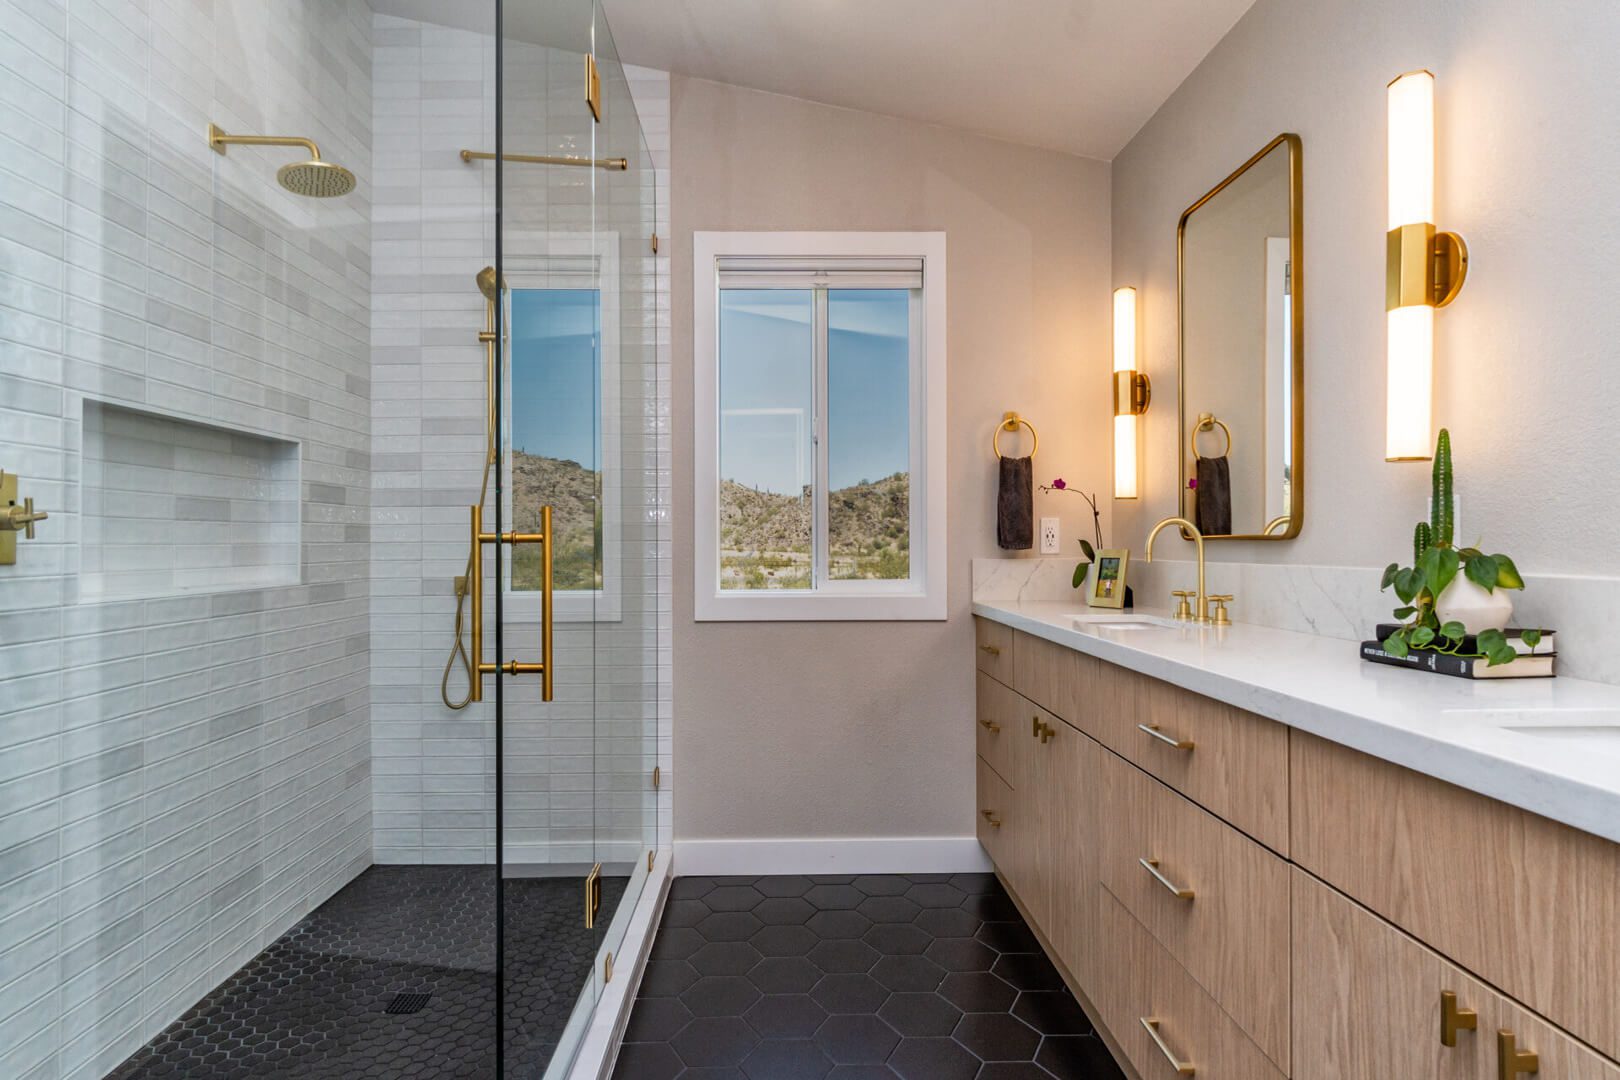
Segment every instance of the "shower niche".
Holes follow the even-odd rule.
[[[298,584],[300,577],[300,447],[299,443],[86,398],[83,403],[79,589],[81,601],[160,597],[201,592]]]

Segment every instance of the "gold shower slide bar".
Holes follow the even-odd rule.
[[[470,560],[467,587],[471,605],[471,641],[470,660],[472,701],[482,701],[482,675],[499,673],[508,675],[539,674],[542,680],[542,701],[553,701],[553,617],[552,506],[541,506],[541,532],[523,533],[512,531],[490,533],[482,530],[481,506],[473,505],[470,509],[470,535],[472,556]],[[513,545],[535,543],[542,545],[541,632],[541,660],[537,662],[485,663],[483,658],[482,545],[499,543]]]
[[[514,163],[590,167],[614,171],[628,171],[628,159],[623,157],[611,158],[594,158],[571,156],[515,154],[502,154],[503,161]],[[460,152],[461,159],[468,163],[481,160],[495,160],[496,154],[489,152],[481,152],[463,148]]]

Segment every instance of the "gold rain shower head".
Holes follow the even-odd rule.
[[[286,164],[277,171],[277,180],[286,190],[302,196],[322,198],[346,195],[356,188],[356,178],[350,170],[331,162],[322,161],[317,144],[313,140],[297,137],[229,135],[213,123],[208,128],[209,145],[216,153],[225,156],[227,144],[258,146],[298,146],[306,148],[310,155],[310,160]]]

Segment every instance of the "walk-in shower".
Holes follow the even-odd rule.
[[[624,68],[593,0],[213,0],[208,5],[66,3],[21,6],[0,28],[6,191],[0,234],[0,485],[41,522],[0,575],[0,1078],[24,1080],[597,1076],[670,869],[667,257],[655,254],[667,136],[665,80]]]

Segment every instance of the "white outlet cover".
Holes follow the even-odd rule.
[[[1042,554],[1058,554],[1060,542],[1059,519],[1055,517],[1042,517],[1040,521],[1040,549]]]

